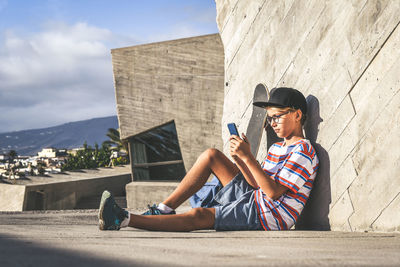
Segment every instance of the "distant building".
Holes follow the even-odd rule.
[[[5,161],[9,159],[9,156],[5,154],[0,154],[0,161]]]
[[[76,156],[78,151],[84,150],[84,148],[73,148],[75,149],[71,149],[67,150],[67,154],[74,156]]]
[[[41,152],[38,152],[38,157],[43,158],[51,158],[56,157],[57,151],[57,149],[53,148],[43,148]]]
[[[41,152],[38,152],[38,157],[41,158],[48,158],[63,157],[67,157],[68,155],[67,150],[65,149],[47,148],[43,148]]]

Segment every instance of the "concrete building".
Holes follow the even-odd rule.
[[[65,149],[47,148],[43,148],[42,151],[38,152],[38,157],[41,158],[54,158],[58,157],[64,159],[68,156],[67,150]]]
[[[0,154],[0,161],[5,161],[9,160],[9,156],[5,154]]]
[[[222,149],[222,142],[220,134],[224,91],[224,58],[223,49],[219,34],[202,36],[115,49],[112,50],[112,58],[116,95],[117,109],[121,138],[129,142],[131,160],[134,180],[180,180],[188,169],[192,166],[198,155],[208,147],[214,147]]]
[[[293,87],[303,92],[309,102],[310,110],[306,134],[316,145],[321,162],[320,169],[311,198],[298,227],[352,231],[400,231],[400,169],[398,163],[400,156],[400,93],[400,1],[395,0],[381,1],[283,1],[261,0],[254,1],[234,0],[230,1],[216,0],[217,22],[225,52],[225,97],[222,124],[232,121],[238,122],[240,132],[247,127],[255,85],[263,81],[269,88],[281,86]],[[260,147],[258,155],[259,161],[265,156],[267,147]],[[223,126],[222,131],[223,140],[227,140],[227,131]]]
[[[38,152],[38,157],[43,158],[52,158],[56,157],[57,149],[53,148],[43,148],[42,151]]]

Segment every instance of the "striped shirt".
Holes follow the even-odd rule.
[[[262,167],[266,174],[276,181],[290,189],[278,199],[274,200],[270,198],[263,192],[261,188],[257,189],[255,195],[255,201],[257,205],[259,218],[262,225],[265,230],[285,230],[289,229],[294,225],[304,206],[308,198],[311,191],[318,167],[318,159],[315,150],[308,140],[303,139],[289,146],[283,146],[283,142],[279,142],[272,145],[268,152],[267,157],[263,163]]]

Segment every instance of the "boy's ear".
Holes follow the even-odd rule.
[[[302,112],[299,108],[297,111],[296,109],[296,121],[301,121],[302,116]]]

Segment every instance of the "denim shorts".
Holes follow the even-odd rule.
[[[215,221],[214,228],[217,230],[263,230],[263,229],[258,217],[257,208],[254,197],[255,191],[247,182],[241,173],[238,173],[228,184],[216,193],[213,200],[218,203],[215,207]]]

